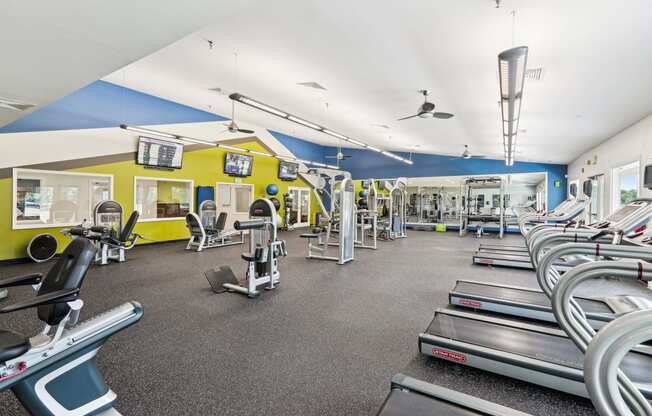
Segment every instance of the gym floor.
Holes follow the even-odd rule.
[[[447,305],[447,294],[458,278],[536,286],[533,272],[473,266],[470,258],[480,242],[498,242],[494,239],[460,238],[457,234],[410,231],[408,239],[379,243],[378,251],[356,250],[356,261],[341,267],[332,262],[305,259],[305,242],[298,231],[280,234],[288,243],[289,256],[280,260],[281,287],[252,300],[237,294],[213,294],[202,272],[221,265],[230,265],[240,278],[246,266],[240,258],[241,245],[207,250],[201,253],[184,251],[185,241],[140,247],[129,252],[127,263],[91,268],[82,290],[86,318],[132,299],[144,305],[145,315],[138,324],[112,337],[98,355],[99,366],[111,388],[118,394],[117,410],[126,415],[374,415],[388,392],[391,375],[400,372],[537,415],[595,415],[589,401],[508,378],[422,356],[417,349],[417,334],[428,326],[435,307]],[[34,335],[41,327],[33,310],[0,317],[0,327]],[[0,413],[4,416],[25,414],[11,393],[0,393]],[[3,266],[0,277],[47,270],[49,265],[22,264]],[[11,302],[30,296],[31,288],[20,288],[11,293]],[[503,243],[519,243],[522,238],[509,235]]]

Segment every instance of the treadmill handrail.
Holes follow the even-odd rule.
[[[589,325],[583,312],[573,301],[573,294],[578,285],[587,281],[608,277],[648,282],[652,280],[652,268],[649,264],[641,262],[621,261],[598,261],[593,263],[589,263],[578,266],[569,271],[557,284],[552,294],[552,308],[559,325],[566,331],[569,337],[584,354],[587,350],[589,345],[596,335],[596,331]],[[621,359],[616,360],[616,365],[612,373],[624,400],[630,408],[646,411],[642,412],[637,411],[636,414],[647,415],[652,414],[652,408],[640,392],[619,367],[620,362],[630,348],[626,348]],[[635,347],[638,343],[630,346]]]
[[[621,380],[618,371],[623,358],[632,348],[639,344],[652,339],[652,310],[641,310],[622,316],[603,328],[594,338],[587,349],[584,362],[584,374],[587,390],[597,411],[603,416],[616,416],[640,414],[645,415],[652,415],[652,408],[638,390],[634,391],[627,387],[625,394],[630,393],[626,401],[619,389],[620,383],[632,382],[625,379]]]

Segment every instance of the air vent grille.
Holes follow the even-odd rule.
[[[539,68],[526,69],[525,79],[529,81],[539,81],[543,79],[545,72],[543,68],[539,66]]]
[[[300,82],[296,84],[302,86],[309,88],[317,89],[321,90],[325,90],[327,89],[318,83],[313,81],[314,82]]]

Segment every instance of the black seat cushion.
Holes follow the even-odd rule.
[[[0,364],[19,356],[28,351],[30,346],[29,339],[20,334],[10,331],[0,330]]]

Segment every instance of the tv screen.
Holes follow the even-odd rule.
[[[279,179],[284,180],[293,180],[297,179],[299,164],[285,161],[280,161],[279,166],[279,171],[278,175]]]
[[[364,181],[363,179],[361,185],[362,189],[369,189],[370,184],[370,180],[369,179],[365,179]]]
[[[648,165],[645,167],[644,180],[644,187],[648,188],[652,188],[652,165]]]
[[[139,139],[136,163],[140,165],[159,167],[180,169],[182,165],[183,152],[184,148],[183,144],[141,136]]]
[[[240,177],[249,176],[252,174],[253,156],[234,153],[227,153],[225,156],[224,173],[233,176],[242,176]]]

